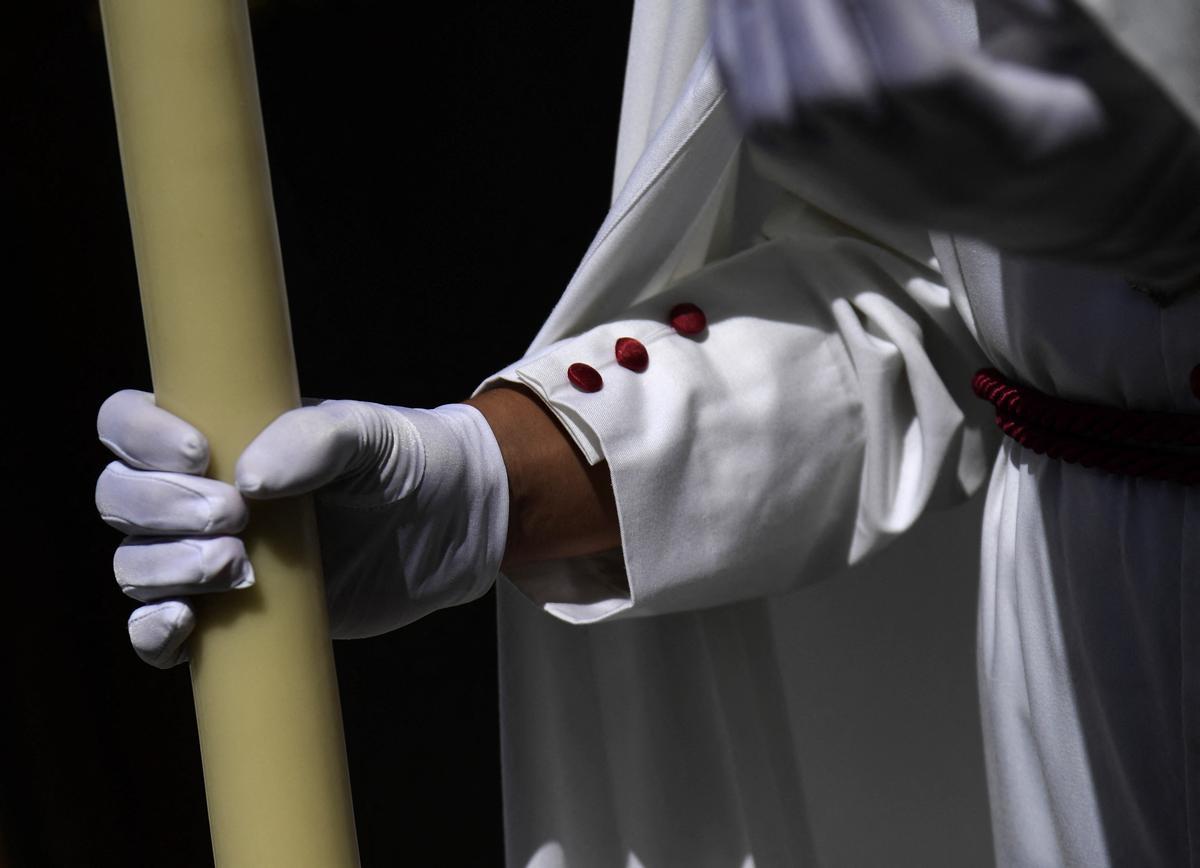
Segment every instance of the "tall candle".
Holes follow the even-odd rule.
[[[156,400],[159,405],[199,427],[211,444],[210,476],[230,483],[238,454],[274,417],[300,403],[245,0],[101,0],[117,125]],[[253,589],[197,598],[198,627],[190,640],[191,670],[215,860],[221,868],[353,868],[358,858],[340,712],[311,504],[306,499],[253,504],[245,541],[258,580]]]

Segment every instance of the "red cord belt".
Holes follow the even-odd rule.
[[[987,368],[977,372],[971,381],[975,394],[996,406],[996,424],[1005,434],[1031,450],[1049,457],[1121,475],[1174,481],[1187,485],[1200,485],[1200,415],[1126,410],[1060,399],[1026,386],[1010,383],[998,370]]]

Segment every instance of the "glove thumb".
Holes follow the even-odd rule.
[[[410,491],[419,483],[424,464],[424,449],[417,431],[407,419],[390,408],[366,402],[339,400],[289,411],[273,421],[244,450],[235,467],[235,485],[242,494],[254,500],[293,496],[313,491],[348,476],[367,471],[377,481],[387,480],[386,487]]]

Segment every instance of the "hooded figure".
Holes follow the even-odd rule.
[[[1200,316],[1200,207],[1200,12],[1183,0],[1147,12],[1128,0],[1072,4],[1050,0],[715,0],[712,41],[706,6],[695,0],[635,5],[610,215],[525,357],[481,384],[519,383],[543,420],[548,407],[586,462],[607,465],[621,544],[598,554],[507,566],[497,594],[507,863],[542,868],[805,866],[849,861],[810,832],[805,792],[797,733],[807,702],[796,676],[807,600],[794,589],[863,568],[910,588],[914,569],[979,578],[978,675],[995,853],[1001,866],[1200,866]],[[138,393],[123,392],[100,409],[99,432],[118,457],[101,476],[96,499],[106,520],[132,534],[115,557],[118,582],[145,605],[129,621],[134,648],[158,666],[180,662],[194,617],[185,595],[248,586],[253,575],[238,538],[248,498],[316,490],[334,635],[376,634],[485,593],[498,575],[514,508],[502,439],[476,405],[417,410],[331,401],[281,415],[241,454],[235,487],[203,478],[203,436]],[[962,531],[970,510],[947,510],[986,488],[982,525]]]
[[[1125,106],[1068,90],[1026,128],[1030,138],[1056,128],[1012,202],[1000,191],[991,212],[971,205],[981,194],[938,200],[937,183],[959,172],[999,186],[983,157],[924,161],[935,182],[897,202],[837,173],[868,175],[873,154],[827,133],[849,113],[843,102],[808,152],[788,146],[808,117],[788,115],[805,94],[754,103],[774,49],[794,73],[795,33],[769,6],[803,8],[805,1],[719,3],[715,60],[702,3],[636,4],[611,209],[582,265],[523,360],[496,376],[528,386],[551,407],[589,459],[609,462],[621,525],[621,551],[513,570],[499,592],[506,827],[511,865],[823,865],[807,825],[792,715],[805,701],[789,693],[789,636],[803,626],[802,603],[786,591],[840,573],[867,557],[879,573],[913,568],[883,548],[929,510],[959,501],[985,485],[977,659],[996,858],[1001,865],[1200,865],[1200,488],[1064,463],[997,433],[990,406],[969,393],[972,373],[987,365],[1052,397],[1125,410],[1200,414],[1200,302],[1194,141],[1200,110],[1200,11],[1185,2],[1150,11],[1119,1],[1072,6],[952,2],[926,3],[936,50],[970,54],[989,31],[1033,18],[1082,28],[1100,47]],[[1074,133],[1095,146],[1096,165],[1063,146],[1062,159],[1087,187],[1132,192],[1153,216],[1079,242],[1070,232],[1099,213],[1049,205],[1087,193],[1037,161]],[[1154,125],[1179,161],[1109,161],[1113,117],[1137,118],[1148,99],[1162,104],[1135,131],[1148,138]],[[930,555],[968,581],[979,568],[971,543],[950,537]],[[640,340],[649,362],[632,373],[612,349],[619,337]],[[911,168],[884,161],[903,141],[865,137],[882,155],[876,180]],[[577,362],[595,368],[600,388],[583,392],[567,373]],[[682,303],[706,314],[705,330],[676,329]],[[827,19],[811,13],[812,57],[828,46]],[[1004,48],[1018,60],[1039,55],[1028,37]],[[878,55],[894,58],[887,26],[876,31]],[[964,236],[919,229],[968,229],[1007,250]],[[741,126],[760,133],[761,148],[743,141]],[[1145,286],[1147,271],[1179,278]],[[920,17],[907,3],[889,14]],[[718,59],[737,99],[726,94]]]

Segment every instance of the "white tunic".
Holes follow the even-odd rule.
[[[987,487],[979,609],[978,666],[996,854],[1000,865],[1200,865],[1200,490],[1117,477],[1046,459],[997,436],[988,406],[970,394],[970,374],[987,363],[1052,395],[1124,407],[1200,412],[1188,375],[1200,359],[1200,293],[1161,308],[1114,276],[1025,264],[961,239],[904,232],[838,207],[801,170],[775,165],[745,147],[729,120],[706,38],[702,3],[639,2],[635,10],[611,214],[525,359],[495,376],[527,384],[555,411],[589,459],[611,467],[621,527],[620,551],[518,570],[500,585],[499,608],[505,821],[509,864],[539,866],[797,866],[827,864],[811,831],[793,730],[804,705],[788,684],[793,633],[805,623],[793,590],[861,565],[904,582],[904,546],[885,547],[930,512]],[[924,556],[973,582],[978,548],[953,512],[923,528]],[[670,307],[686,300],[707,312],[708,330],[689,338],[665,324]],[[617,337],[639,338],[651,357],[644,374],[619,367],[612,352]],[[581,393],[565,377],[574,362],[590,363],[605,379],[599,392]],[[1162,76],[1177,95],[1192,84],[1176,61]],[[1099,10],[1139,55],[1115,3]],[[947,0],[947,10],[970,32],[971,5]]]

